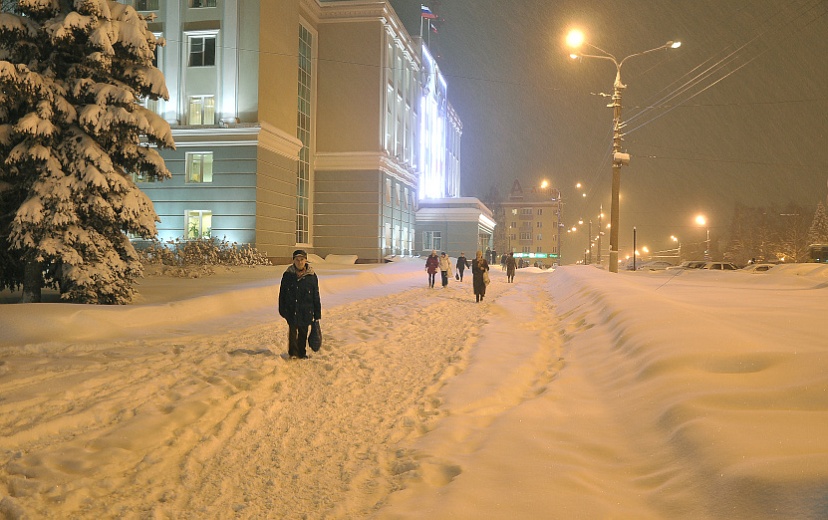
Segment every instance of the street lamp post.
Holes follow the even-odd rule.
[[[618,272],[619,199],[620,195],[621,166],[629,163],[629,154],[621,152],[622,131],[621,114],[622,106],[621,102],[622,92],[626,87],[621,80],[621,68],[624,62],[630,58],[665,49],[678,48],[682,42],[667,41],[664,45],[625,57],[619,61],[610,53],[585,41],[583,33],[579,31],[571,31],[567,37],[567,42],[571,47],[576,48],[585,45],[603,54],[597,55],[571,53],[571,58],[595,58],[609,60],[616,66],[617,73],[614,83],[612,102],[609,107],[613,108],[613,123],[612,192],[610,216],[610,233],[609,270],[614,273]]]
[[[707,221],[705,215],[698,215],[695,220],[698,225],[702,226],[706,226],[706,247],[704,253],[704,260],[709,262],[711,258],[710,253],[710,237],[709,226],[707,226]]]
[[[679,239],[675,236],[670,235],[671,240],[677,243],[677,264],[681,264],[681,243]]]
[[[592,265],[592,251],[593,247],[592,232],[592,221],[590,218],[588,228],[588,243],[589,259],[588,263]]]

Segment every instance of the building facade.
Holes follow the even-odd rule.
[[[171,99],[152,105],[171,125],[177,148],[161,152],[174,178],[162,183],[142,183],[161,219],[159,239],[215,237],[252,245],[275,260],[289,259],[292,250],[300,247],[322,256],[333,253],[358,256],[362,261],[380,261],[388,255],[418,255],[423,241],[417,239],[417,212],[421,199],[459,197],[461,121],[448,102],[446,82],[421,39],[410,37],[390,5],[384,1],[254,0],[124,0],[151,18],[150,29],[167,43],[157,54],[158,66],[165,76]]]
[[[525,191],[518,180],[514,180],[509,197],[496,208],[495,217],[502,231],[498,236],[497,246],[504,252],[513,252],[516,258],[522,259],[530,265],[538,264],[539,266],[552,267],[561,263],[560,247],[562,226],[561,219],[562,205],[560,191],[551,187],[534,187]]]

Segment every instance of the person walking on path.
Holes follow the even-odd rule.
[[[514,257],[513,253],[510,252],[507,256],[505,264],[506,264],[506,268],[507,280],[508,283],[513,283],[516,269],[516,261]]]
[[[432,288],[434,287],[436,273],[439,267],[439,261],[436,250],[432,250],[431,255],[426,259],[425,268],[428,274],[429,283],[429,287]]]
[[[439,268],[441,272],[442,282],[442,287],[444,288],[448,286],[449,278],[452,274],[452,265],[450,259],[445,252],[442,252],[439,261]]]
[[[473,290],[476,297],[476,302],[480,302],[484,298],[486,290],[486,285],[484,275],[489,269],[489,265],[487,261],[483,256],[482,251],[478,250],[476,253],[476,257],[472,264],[473,286]]]
[[[456,265],[457,272],[459,281],[463,282],[464,270],[471,265],[465,256],[464,252],[461,253],[457,260]]]
[[[306,349],[310,325],[315,321],[321,319],[321,304],[318,279],[313,269],[307,262],[307,253],[303,250],[296,250],[293,254],[293,262],[283,274],[280,287],[278,312],[286,321],[288,325],[288,354],[290,358],[307,359]]]

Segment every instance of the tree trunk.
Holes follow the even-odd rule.
[[[41,303],[41,291],[43,283],[42,276],[42,267],[40,262],[32,261],[27,261],[25,265],[24,272],[22,298],[21,303]]]

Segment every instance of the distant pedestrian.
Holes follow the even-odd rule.
[[[457,260],[456,265],[457,273],[459,281],[463,282],[464,270],[471,265],[465,256],[464,252],[461,253]]]
[[[507,283],[513,283],[516,269],[516,261],[514,257],[513,253],[509,253],[507,256],[505,264],[506,264]]]
[[[505,253],[500,257],[501,270],[504,271],[506,270],[506,266],[507,254]]]
[[[480,302],[484,298],[486,291],[486,287],[485,276],[488,276],[489,265],[482,252],[478,250],[476,253],[476,257],[472,262],[473,286],[473,290],[476,297],[476,302]]]
[[[439,268],[441,272],[442,282],[442,287],[446,288],[449,282],[449,277],[452,273],[452,264],[450,259],[445,252],[442,252],[439,261]]]
[[[283,274],[280,286],[278,311],[280,315],[285,319],[288,325],[288,355],[292,358],[304,359],[308,358],[306,350],[309,328],[313,322],[321,319],[321,303],[317,276],[312,268],[307,262],[307,253],[303,250],[296,250],[293,254],[293,262]]]
[[[439,267],[439,261],[436,250],[432,250],[431,255],[426,259],[425,268],[428,274],[429,285],[430,289],[434,287],[435,280],[437,271]]]

